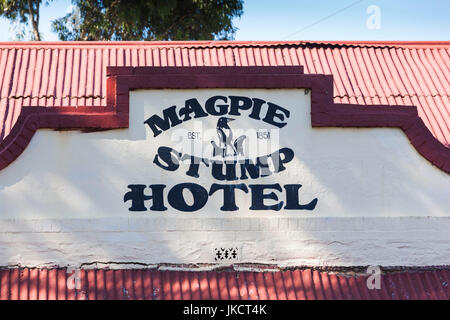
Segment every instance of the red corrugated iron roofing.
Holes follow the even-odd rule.
[[[18,117],[22,107],[33,106],[106,106],[106,66],[291,66],[302,65],[306,74],[332,74],[334,78],[334,99],[336,103],[402,105],[417,105],[419,115],[433,135],[445,146],[450,146],[450,42],[361,42],[355,41],[331,42],[199,42],[56,42],[52,43],[18,42],[0,43],[0,141],[9,134]]]
[[[70,280],[71,274],[67,273],[67,269],[45,269],[16,268],[0,270],[0,300],[92,300],[115,299],[119,300],[136,299],[165,300],[179,299],[272,300],[297,299],[302,300],[355,299],[359,300],[374,299],[390,300],[433,299],[449,300],[450,296],[449,279],[450,273],[448,269],[441,270],[393,272],[382,274],[380,289],[367,289],[367,275],[355,275],[326,272],[311,269],[301,270],[268,272],[210,271],[197,272],[187,271],[159,271],[146,269],[110,270],[100,269],[80,270],[80,287],[73,289],[74,282]],[[68,287],[68,281],[73,286]]]

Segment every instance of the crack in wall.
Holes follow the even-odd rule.
[[[150,264],[142,262],[100,261],[94,261],[90,262],[82,263],[78,266],[61,266],[50,263],[33,266],[25,266],[20,264],[16,264],[0,266],[0,270],[3,269],[64,269],[68,268],[77,269],[91,270],[95,269],[100,270],[122,270],[143,269],[155,271],[195,272],[209,271],[214,272],[279,272],[301,270],[307,270],[323,272],[340,275],[349,276],[368,275],[367,270],[369,266],[297,266],[283,267],[276,264],[243,263],[225,264],[210,264],[206,263],[196,264],[182,264],[166,263]],[[402,272],[414,272],[445,271],[450,270],[450,265],[436,266],[433,265],[429,266],[379,266],[382,274],[386,274]]]

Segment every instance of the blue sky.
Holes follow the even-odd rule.
[[[239,29],[236,34],[236,40],[450,40],[450,0],[298,0],[244,0],[244,13],[241,18],[235,20],[235,24]],[[48,7],[44,6],[41,10],[40,30],[43,35],[43,40],[52,41],[58,40],[57,35],[51,32],[51,21],[66,14],[68,8],[71,4],[71,0],[54,0]],[[14,33],[10,31],[10,21],[0,18],[0,28],[5,31],[0,34],[0,41],[6,41],[14,39]],[[380,19],[375,19],[374,12],[379,12]],[[369,6],[375,11],[366,12]],[[371,29],[367,25],[368,19],[370,23]]]

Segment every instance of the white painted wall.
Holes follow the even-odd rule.
[[[30,266],[47,264],[74,265],[96,261],[137,262],[150,264],[165,263],[215,263],[212,252],[215,246],[237,246],[241,249],[239,262],[270,263],[281,265],[450,265],[450,177],[432,165],[418,154],[400,130],[383,128],[373,129],[310,128],[310,96],[302,90],[278,90],[204,89],[198,90],[144,90],[131,93],[130,129],[90,133],[39,130],[24,153],[12,164],[0,172],[0,265],[20,264]],[[238,212],[220,212],[221,193],[214,195],[203,209],[194,213],[184,213],[171,210],[164,212],[130,212],[123,198],[129,184],[148,184],[163,183],[169,186],[182,182],[196,182],[208,189],[214,181],[206,168],[202,168],[200,179],[190,178],[180,169],[175,172],[163,171],[152,162],[159,145],[176,146],[170,139],[175,127],[155,138],[143,122],[150,116],[172,105],[182,106],[185,100],[195,97],[202,101],[216,94],[257,97],[290,109],[291,115],[287,126],[280,130],[280,147],[289,147],[295,151],[295,159],[287,165],[286,171],[261,179],[255,183],[301,183],[300,196],[306,202],[318,197],[319,201],[314,211],[248,211],[250,195],[237,193]],[[235,128],[273,128],[243,116],[229,125]],[[218,117],[203,118],[203,128],[215,128]],[[196,121],[189,121],[175,128],[192,129]]]

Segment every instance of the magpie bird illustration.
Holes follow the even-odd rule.
[[[236,155],[240,155],[242,156],[244,155],[243,144],[243,143],[247,136],[243,135],[239,137],[234,141],[234,147],[236,154]]]
[[[244,134],[233,141],[233,134],[232,130],[229,126],[228,123],[235,120],[234,119],[225,117],[220,117],[217,123],[216,128],[219,142],[218,146],[215,141],[211,141],[214,148],[213,152],[213,156],[220,154],[224,158],[230,156],[243,155],[243,143],[246,137]]]

